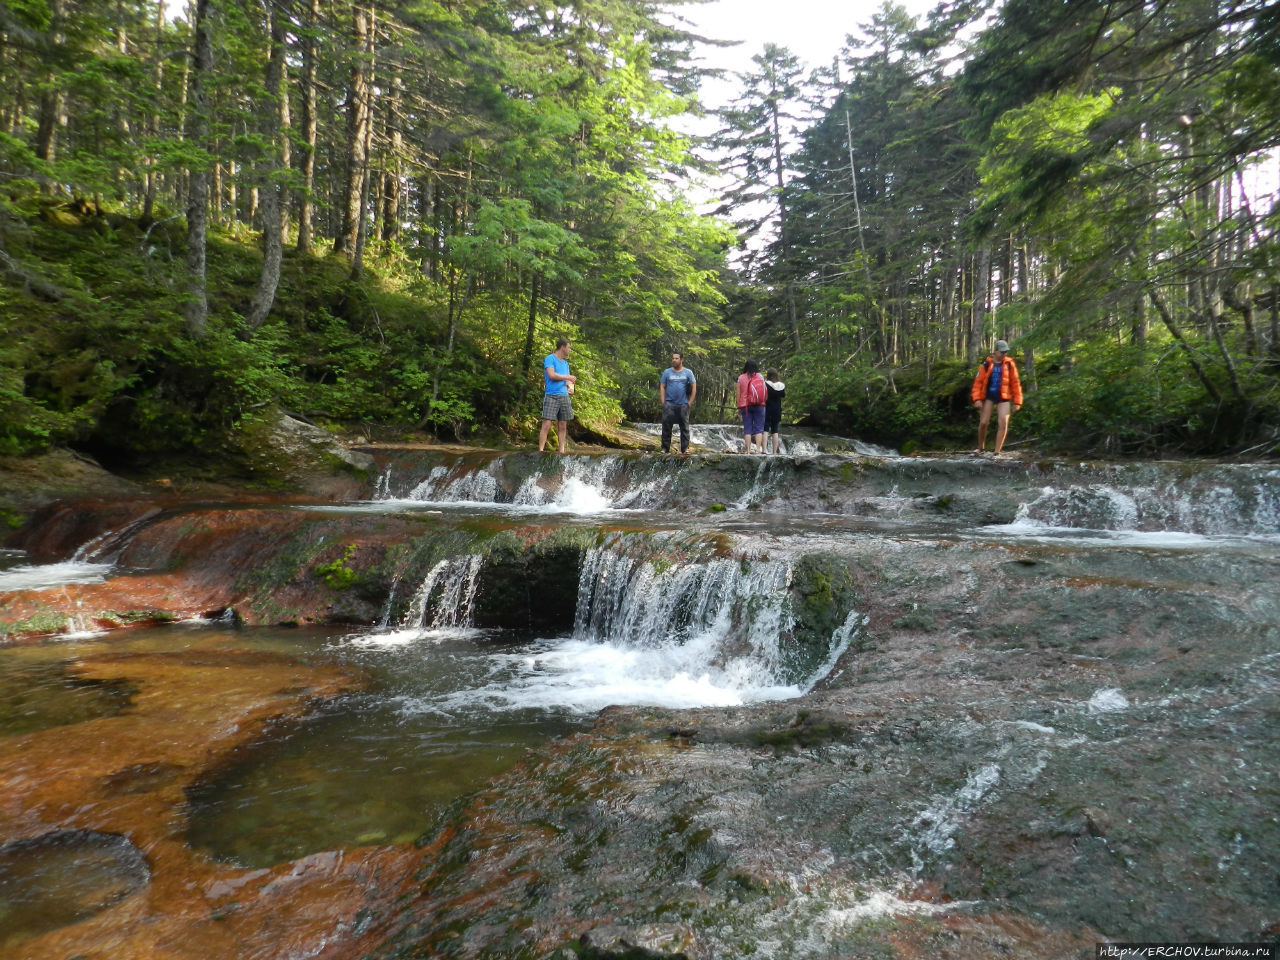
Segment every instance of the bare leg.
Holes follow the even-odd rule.
[[[994,404],[988,400],[984,400],[982,404],[978,429],[978,435],[977,448],[980,452],[985,449],[986,437]]]
[[[543,419],[541,425],[538,443],[538,452],[544,452],[551,423],[551,421]]]
[[[557,432],[559,443],[559,453],[564,455],[567,451],[567,421],[562,420],[557,422]]]
[[[994,450],[996,454],[1000,454],[1004,445],[1009,425],[1011,410],[1011,403],[1006,401],[998,404],[997,409],[997,427]]]

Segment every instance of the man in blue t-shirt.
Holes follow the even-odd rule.
[[[555,351],[544,358],[544,393],[538,447],[539,452],[544,452],[550,427],[554,421],[557,425],[557,434],[560,454],[567,453],[567,422],[573,419],[571,397],[577,377],[570,374],[570,368],[567,358],[570,352],[570,342],[563,337],[557,341]]]
[[[681,455],[687,455],[690,441],[690,407],[696,395],[696,379],[692,371],[683,365],[682,356],[679,352],[672,354],[670,367],[663,371],[660,380],[660,399],[662,406],[662,433],[661,448],[663,453],[669,453],[673,426],[679,423],[681,435]]]

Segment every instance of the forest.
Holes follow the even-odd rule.
[[[1255,0],[945,0],[920,19],[887,2],[868,21],[831,24],[847,40],[832,64],[809,65],[773,44],[756,53],[729,106],[710,110],[701,93],[709,75],[685,0],[5,0],[0,3],[0,455],[19,456],[62,445],[120,466],[203,457],[235,464],[246,433],[280,411],[332,429],[374,437],[528,446],[537,429],[542,359],[560,335],[572,339],[578,439],[606,439],[619,422],[657,419],[657,376],[677,349],[700,380],[695,421],[733,421],[732,383],[749,356],[788,380],[787,418],[911,451],[973,445],[969,384],[996,337],[1009,340],[1027,393],[1010,444],[1102,456],[1273,456],[1280,451],[1280,6]],[[714,132],[689,134],[691,117]]]

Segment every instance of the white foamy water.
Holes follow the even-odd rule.
[[[592,462],[571,458],[565,458],[558,478],[545,476],[541,472],[527,479],[513,498],[513,505],[517,507],[536,508],[541,512],[559,512],[589,514],[612,510],[618,506],[619,496],[607,490],[608,476],[612,463],[608,457]]]
[[[486,470],[474,471],[456,475],[443,466],[436,466],[404,499],[425,502],[456,503],[472,503],[477,504],[492,503],[498,500],[499,486],[496,478]]]
[[[1280,533],[1280,509],[1274,485],[1266,478],[1236,488],[1220,483],[1182,488],[1173,482],[1154,484],[1138,484],[1121,488],[1109,483],[1074,484],[1062,487],[1044,486],[1033,498],[1019,506],[1015,524],[1024,529],[1107,531],[1156,534],[1166,536],[1181,534],[1208,537],[1269,535]]]
[[[482,631],[469,627],[423,628],[418,627],[412,628],[401,627],[368,634],[355,634],[345,638],[345,642],[357,647],[372,649],[403,649],[418,645],[436,643],[461,639],[467,639],[480,635]]]
[[[616,704],[674,707],[725,706],[798,697],[828,672],[864,621],[852,612],[833,634],[823,663],[800,668],[789,662],[790,632],[794,624],[789,590],[791,571],[788,561],[724,558],[670,564],[630,556],[630,536],[620,534],[588,553],[582,565],[573,635],[491,652],[484,683],[404,703],[406,711],[453,713],[477,708],[498,711],[534,709],[588,713]],[[412,650],[426,640],[455,637],[468,628],[483,558],[471,556],[441,560],[429,573],[397,628],[351,640],[367,648]]]
[[[443,559],[433,567],[413,597],[401,626],[408,629],[433,629],[466,627],[471,623],[472,611],[478,584],[477,580],[484,558],[476,554]]]
[[[1120,688],[1107,688],[1096,691],[1088,702],[1087,707],[1089,713],[1108,713],[1125,711],[1131,704]]]
[[[1234,544],[1280,544],[1280,535],[1272,534],[1235,535],[1223,534],[1212,535],[1171,530],[1155,531],[1060,527],[1041,522],[1021,519],[1008,524],[990,525],[975,528],[974,533],[1024,541],[1102,546],[1123,546],[1153,549],[1191,550],[1220,548]]]
[[[781,456],[811,456],[822,453],[851,453],[868,457],[895,458],[899,456],[898,451],[856,439],[812,432],[809,428],[803,435],[794,428],[785,427],[780,430]],[[741,452],[743,447],[743,430],[741,424],[691,424],[690,439],[692,445],[716,452]],[[632,424],[634,429],[648,436],[661,438],[662,423],[641,423]],[[679,445],[679,428],[675,427],[672,436],[672,446],[675,450]]]
[[[592,515],[611,511],[641,508],[656,489],[670,482],[670,476],[639,483],[624,478],[625,466],[617,457],[566,457],[558,458],[554,469],[538,472],[524,480],[514,495],[505,494],[498,480],[490,471],[494,465],[478,470],[461,470],[438,465],[403,497],[392,494],[389,474],[380,478],[373,503],[381,509],[403,505],[409,507],[435,506],[521,513]]]
[[[674,708],[709,706],[732,706],[754,701],[793,698],[802,692],[798,686],[744,684],[732,666],[726,669],[709,667],[704,657],[705,644],[679,652],[670,648],[640,648],[622,643],[603,643],[569,638],[541,642],[536,648],[507,659],[508,674],[498,683],[456,693],[442,700],[442,706],[482,705],[495,710],[537,709],[592,713],[611,705],[646,705]]]
[[[23,565],[0,571],[0,592],[50,588],[72,584],[83,584],[105,582],[113,569],[112,564],[96,563],[84,561],[67,561],[59,563],[35,565]]]

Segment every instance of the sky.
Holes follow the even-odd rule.
[[[845,43],[846,35],[860,33],[860,26],[869,22],[882,5],[882,0],[714,0],[704,3],[691,3],[673,8],[691,31],[710,38],[741,41],[736,47],[701,47],[702,66],[743,74],[752,70],[752,57],[762,52],[767,42],[784,47],[803,62],[805,75],[816,67],[828,64]],[[704,81],[700,97],[708,108],[725,107],[740,91],[740,84],[731,76],[718,81]],[[713,175],[708,181],[686,184],[688,195],[702,212],[709,212],[719,205],[718,196],[727,183]],[[715,118],[686,115],[675,123],[676,130],[693,135],[709,135],[719,126]],[[937,0],[894,0],[921,21]],[[756,246],[767,238],[763,235],[756,239]]]
[[[782,46],[803,61],[807,71],[829,63],[844,43],[846,35],[859,32],[859,26],[869,22],[882,5],[881,0],[713,0],[707,3],[692,3],[674,9],[699,34],[724,40],[741,40],[741,45],[730,48],[706,47],[701,52],[706,65],[743,73],[751,69],[751,57],[761,53],[767,42]],[[935,0],[894,0],[911,14],[921,19],[935,5]],[[710,105],[720,106],[719,97],[729,92],[718,85],[704,90]]]

